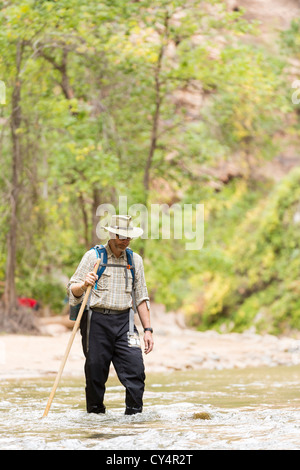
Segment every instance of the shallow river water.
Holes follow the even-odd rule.
[[[85,410],[84,379],[63,377],[58,387],[48,417],[42,417],[54,379],[47,378],[0,381],[0,450],[71,450],[76,449],[125,450],[203,450],[257,450],[300,449],[300,367],[281,367],[234,370],[173,372],[164,374],[148,374],[143,414],[132,416],[124,416],[124,389],[115,377],[110,377],[107,385],[106,400],[107,414],[103,415],[87,414]],[[210,420],[194,419],[197,412],[208,412]]]

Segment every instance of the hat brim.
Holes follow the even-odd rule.
[[[102,228],[111,233],[117,234],[126,238],[136,238],[140,237],[143,233],[143,229],[139,227],[132,227],[134,228],[128,230],[126,229],[119,229],[111,227],[103,226],[102,227]]]

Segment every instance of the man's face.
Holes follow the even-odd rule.
[[[129,246],[131,239],[131,238],[122,237],[121,235],[116,234],[115,236],[111,238],[111,242],[115,248],[115,249],[119,251],[123,251]]]

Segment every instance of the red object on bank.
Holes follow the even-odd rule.
[[[37,301],[37,300],[30,298],[22,297],[18,299],[19,306],[20,305],[32,308],[36,307],[38,302]]]

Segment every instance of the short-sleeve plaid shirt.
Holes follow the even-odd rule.
[[[125,269],[118,267],[107,266],[97,283],[97,289],[92,289],[91,301],[90,304],[91,308],[106,308],[114,310],[126,310],[132,306],[132,275],[130,270],[127,270],[128,280],[126,288],[126,276]],[[95,250],[90,250],[84,254],[75,272],[68,283],[67,288],[70,305],[74,306],[82,302],[84,294],[80,297],[75,297],[72,292],[71,286],[75,283],[79,283],[84,281],[87,273],[93,270],[97,257]],[[140,255],[134,252],[135,274],[134,290],[135,290],[136,305],[138,305],[144,300],[146,300],[149,308],[149,298],[144,274],[143,261]],[[107,263],[116,264],[121,264],[127,267],[127,258],[125,250],[117,259],[107,242],[104,246],[107,251]]]

